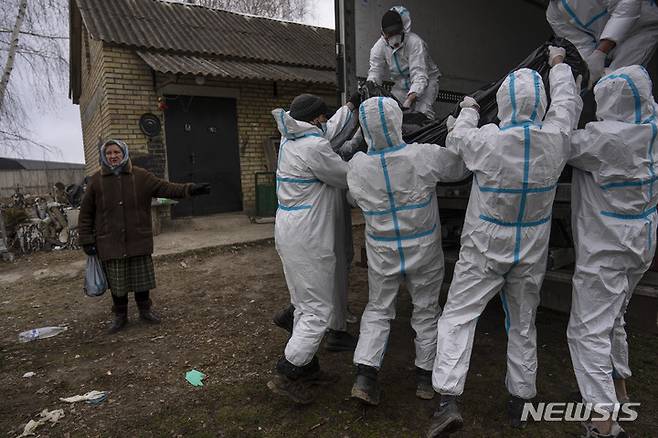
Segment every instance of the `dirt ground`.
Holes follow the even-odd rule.
[[[132,302],[129,327],[115,336],[106,335],[111,304],[109,294],[95,300],[82,295],[82,275],[66,268],[83,262],[82,253],[60,252],[20,259],[15,265],[0,264],[0,278],[17,278],[16,271],[36,271],[48,267],[48,277],[0,283],[0,436],[18,436],[26,423],[44,409],[64,409],[65,415],[55,426],[45,425],[36,432],[41,436],[64,437],[247,437],[270,436],[367,437],[422,437],[437,401],[421,401],[414,396],[413,333],[409,325],[411,307],[408,295],[403,291],[398,302],[398,317],[394,323],[385,364],[380,374],[384,391],[379,408],[365,408],[348,398],[354,374],[350,353],[319,352],[321,365],[342,375],[338,384],[319,393],[316,403],[300,408],[270,393],[265,386],[288,337],[271,323],[271,315],[287,303],[288,296],[279,260],[271,241],[159,258],[156,262],[158,288],[152,295],[164,322],[158,327],[139,322]],[[479,322],[468,380],[461,404],[466,424],[464,430],[454,437],[576,437],[583,429],[576,423],[535,423],[522,432],[508,428],[505,415],[506,390],[504,385],[506,339],[500,302],[494,300]],[[540,310],[537,321],[539,336],[539,401],[568,401],[576,388],[565,337],[567,316]],[[658,336],[651,334],[629,332],[633,378],[628,384],[634,401],[642,403],[638,421],[625,427],[633,437],[658,437]],[[354,267],[350,295],[351,308],[360,314],[367,302],[367,277],[365,268]],[[17,334],[32,327],[66,325],[70,330],[56,337],[25,344],[17,343]],[[96,406],[83,403],[65,404],[58,399],[93,390],[111,390],[108,400]],[[204,387],[196,388],[187,383],[183,375],[194,368],[208,375]],[[21,378],[29,370],[37,374],[31,378]],[[349,326],[356,334],[359,326]]]

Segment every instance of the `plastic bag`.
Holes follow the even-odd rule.
[[[92,255],[87,258],[84,287],[85,295],[92,297],[102,296],[108,288],[108,285],[104,270],[101,262],[96,255]]]

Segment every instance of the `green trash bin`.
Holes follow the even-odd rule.
[[[275,216],[278,204],[276,192],[276,172],[256,172],[255,177],[256,203],[256,215],[259,217],[271,217]]]

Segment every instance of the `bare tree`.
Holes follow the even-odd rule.
[[[0,0],[0,81],[0,152],[10,151],[21,154],[28,148],[37,147],[51,151],[52,146],[33,139],[28,124],[33,113],[52,108],[52,97],[66,88],[68,69],[68,0]],[[301,22],[311,15],[311,0],[186,0],[187,2],[209,7],[255,15]]]
[[[68,68],[68,41],[67,30],[68,6],[66,0],[1,0],[0,5],[0,68],[3,73],[0,83],[0,151],[24,152],[25,147],[36,147],[51,149],[49,145],[33,140],[28,125],[29,115],[51,107],[52,96],[65,88]]]
[[[244,13],[254,15],[300,22],[307,18],[310,12],[309,0],[280,0],[276,1],[270,0],[191,0],[190,3],[196,4],[212,8]]]

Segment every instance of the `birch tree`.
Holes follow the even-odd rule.
[[[27,147],[37,147],[49,149],[49,145],[32,140],[28,123],[29,115],[51,107],[50,102],[54,94],[66,89],[66,83],[68,68],[68,0],[0,0],[0,69],[2,73],[0,80],[0,152],[9,151],[20,153]]]

